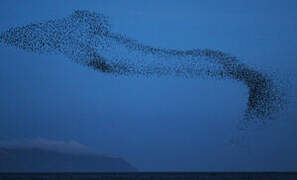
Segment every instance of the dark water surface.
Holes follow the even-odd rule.
[[[129,172],[125,173],[123,172],[119,173],[113,172],[115,173],[4,173],[0,174],[0,180],[25,179],[32,179],[37,180],[48,179],[46,180],[53,179],[69,180],[84,179],[90,180],[93,179],[101,180],[118,179],[126,179],[130,180],[139,179],[143,180],[156,179],[181,179],[190,180],[194,179],[213,180],[222,180],[220,179],[229,180],[237,179],[244,180],[277,180],[297,180],[297,172],[238,172],[234,173],[228,172],[139,172],[133,173],[135,172]]]

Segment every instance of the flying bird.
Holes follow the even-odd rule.
[[[248,89],[249,94],[244,119],[258,118],[259,119],[266,119],[279,110],[281,102],[281,97],[277,91],[277,87],[269,76],[254,69],[243,63],[236,57],[217,50],[203,49],[181,50],[155,48],[151,46],[143,44],[126,36],[126,35],[113,32],[107,17],[102,14],[83,10],[77,10],[67,17],[24,26],[11,28],[0,34],[0,43],[19,48],[28,51],[43,54],[62,54],[74,62],[82,65],[87,66],[104,73],[119,75],[170,76],[177,76],[187,78],[201,78],[232,79],[245,85]]]

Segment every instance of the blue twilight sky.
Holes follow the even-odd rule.
[[[235,126],[244,113],[247,97],[247,90],[243,85],[228,81],[192,79],[188,80],[172,77],[153,78],[137,77],[116,77],[96,72],[84,67],[70,63],[68,59],[59,55],[39,55],[12,48],[0,47],[0,140],[27,139],[39,137],[60,140],[73,140],[95,148],[100,152],[115,156],[121,156],[141,170],[146,171],[230,171],[297,170],[297,122],[296,87],[294,83],[297,79],[297,1],[293,0],[186,0],[182,1],[174,0],[70,0],[2,0],[0,8],[0,33],[9,28],[67,16],[77,9],[94,11],[103,13],[110,18],[113,31],[125,34],[139,41],[156,47],[182,49],[201,48],[217,49],[240,57],[243,62],[269,72],[276,71],[281,80],[289,81],[290,87],[285,89],[289,102],[285,112],[268,127],[254,130],[248,134],[249,144],[244,147],[232,146],[226,142],[237,133]]]

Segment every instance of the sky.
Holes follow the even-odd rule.
[[[293,0],[277,0],[247,1],[240,0],[218,1],[187,0],[183,1],[172,0],[156,1],[119,0],[73,1],[59,0],[44,1],[30,0],[23,1],[11,0],[3,0],[0,12],[0,33],[10,28],[69,16],[75,10],[87,10],[102,13],[109,17],[114,32],[124,34],[145,44],[157,47],[183,50],[197,48],[206,48],[223,51],[238,57],[245,63],[267,72],[276,72],[278,78],[288,84],[283,86],[288,102],[284,112],[268,126],[256,128],[244,135],[248,140],[248,144],[232,146],[228,141],[233,137],[242,136],[235,127],[246,109],[247,89],[241,84],[226,80],[188,79],[173,77],[116,77],[101,73],[72,63],[63,55],[52,55],[36,54],[11,47],[0,46],[0,140],[8,140],[43,138],[61,141],[75,141],[97,149],[101,153],[122,157],[142,171],[284,171],[297,170],[297,130],[296,95],[297,43],[297,2]]]

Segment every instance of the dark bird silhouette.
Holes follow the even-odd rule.
[[[161,49],[142,44],[123,35],[112,32],[109,22],[107,17],[99,13],[78,10],[68,17],[54,20],[50,20],[46,22],[8,29],[0,35],[1,42],[5,44],[17,47],[24,50],[39,53],[44,53],[63,54],[74,62],[82,65],[91,67],[100,72],[121,75],[133,75],[158,76],[169,75],[180,76],[186,78],[207,78],[230,79],[243,83],[248,88],[249,92],[247,107],[244,115],[245,119],[257,118],[258,119],[266,119],[279,110],[282,99],[277,91],[277,87],[269,76],[253,69],[242,63],[235,57],[217,50],[202,49],[184,50]]]

